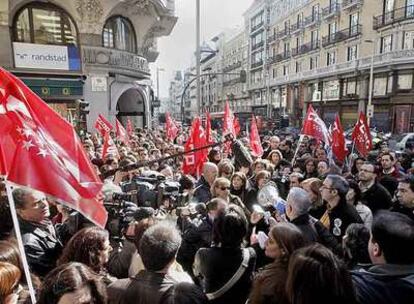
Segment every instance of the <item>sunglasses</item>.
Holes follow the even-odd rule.
[[[229,190],[229,187],[228,187],[222,186],[224,187],[217,187],[223,191],[228,190]]]

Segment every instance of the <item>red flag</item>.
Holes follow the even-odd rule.
[[[110,132],[113,128],[109,121],[103,116],[100,113],[95,123],[95,127],[104,138],[105,134]]]
[[[369,127],[364,113],[360,112],[359,118],[354,128],[352,135],[352,139],[354,142],[356,149],[360,152],[362,156],[367,157],[368,153],[372,148],[372,139]]]
[[[107,219],[107,213],[102,203],[97,199],[102,187],[102,183],[95,172],[72,125],[55,112],[20,80],[0,67],[0,144],[3,156],[3,170],[7,175],[7,180],[19,185],[26,186],[52,196],[61,201],[71,208],[77,210],[93,222],[104,227]]]
[[[208,112],[206,112],[206,141],[208,145],[213,143],[214,141],[214,139],[212,137],[211,120],[210,113]]]
[[[166,127],[167,139],[173,141],[177,136],[179,131],[177,126],[176,125],[175,121],[171,118],[170,114],[167,111],[166,116]]]
[[[337,113],[335,120],[332,130],[331,136],[332,140],[332,152],[338,160],[343,161],[347,155],[348,151],[346,145],[346,143],[343,129],[340,122],[339,116]]]
[[[252,115],[252,118],[250,132],[250,145],[252,153],[253,156],[260,157],[263,155],[263,149],[260,138],[256,122],[254,115]]]
[[[200,176],[202,168],[207,159],[208,153],[208,148],[186,154],[185,155],[182,170],[184,174],[190,174]],[[206,134],[201,124],[200,118],[196,117],[193,122],[192,125],[191,133],[185,145],[185,152],[189,151],[193,149],[199,148],[207,145],[206,140]]]
[[[127,133],[130,138],[134,133],[134,126],[131,120],[128,117],[127,122]]]
[[[118,150],[111,136],[110,137],[110,133],[106,133],[104,139],[103,149],[102,154],[102,159],[105,160],[107,156],[112,155],[116,157],[120,156],[119,155]]]
[[[121,142],[122,142],[126,145],[128,145],[129,141],[129,138],[127,133],[125,129],[121,123],[117,118],[116,121],[116,132],[117,136]]]
[[[311,104],[309,107],[307,113],[302,130],[301,134],[308,135],[313,137],[325,143],[327,146],[330,142],[329,132],[325,124],[322,120],[314,110]]]
[[[233,122],[234,120],[234,116],[230,108],[228,101],[226,101],[225,109],[224,113],[223,130],[223,134],[225,135],[230,133],[233,134],[234,137],[236,133],[235,131]]]
[[[236,137],[238,136],[241,130],[240,124],[238,118],[236,117],[234,117],[233,124],[233,129],[234,127]]]

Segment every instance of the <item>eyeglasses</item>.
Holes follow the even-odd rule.
[[[229,190],[229,187],[224,186],[222,187],[216,187],[222,190],[223,191]]]

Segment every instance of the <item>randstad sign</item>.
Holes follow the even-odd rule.
[[[78,49],[74,46],[47,45],[24,43],[14,42],[13,45],[15,68],[45,69],[58,70],[80,70],[80,61]]]

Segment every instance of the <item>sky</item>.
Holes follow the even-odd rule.
[[[168,97],[168,89],[170,81],[174,78],[175,71],[179,70],[183,70],[191,65],[194,56],[195,48],[195,26],[196,22],[195,13],[195,0],[175,0],[175,11],[178,20],[170,35],[166,37],[162,37],[158,39],[158,46],[159,56],[156,62],[150,65],[152,78],[154,85],[154,89],[156,92],[156,71],[157,67],[165,70],[159,72],[160,92],[160,98]],[[200,13],[201,43],[209,40],[224,30],[240,26],[244,24],[243,14],[254,0],[200,0]]]

